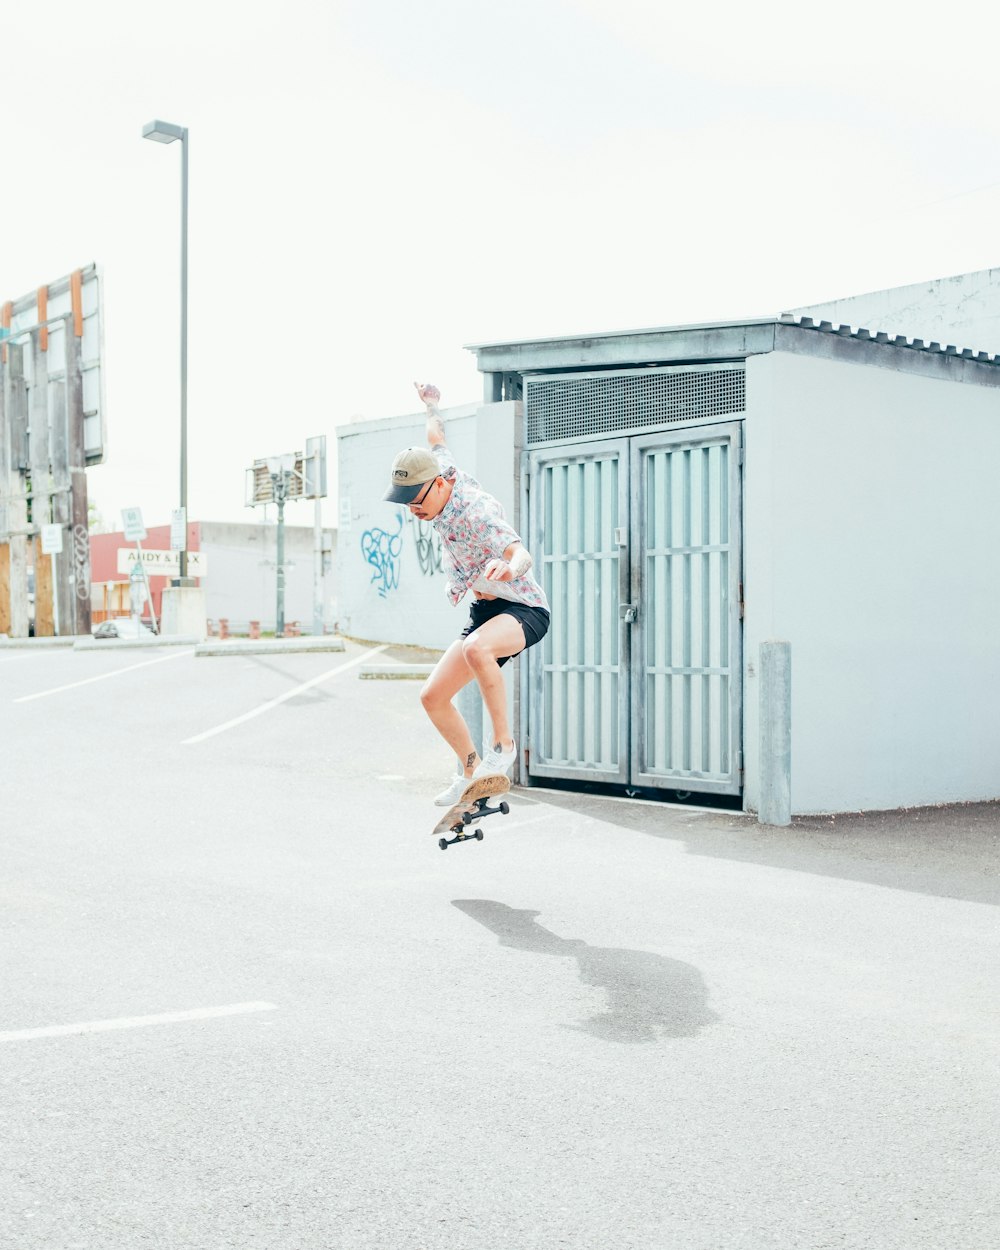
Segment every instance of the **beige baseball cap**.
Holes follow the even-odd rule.
[[[402,451],[395,457],[391,472],[392,485],[382,498],[387,501],[405,504],[412,502],[420,493],[420,488],[441,474],[441,467],[437,457],[426,448],[410,447]]]

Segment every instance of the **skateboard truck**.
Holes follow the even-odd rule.
[[[463,812],[460,819],[449,828],[455,836],[450,839],[441,836],[438,842],[440,849],[445,850],[451,845],[469,840],[483,841],[483,830],[477,829],[465,832],[471,825],[488,816],[496,814],[508,814],[510,809],[507,801],[501,801],[498,806],[492,807],[488,805],[489,796],[485,796],[475,801],[471,809]]]

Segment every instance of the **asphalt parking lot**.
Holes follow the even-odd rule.
[[[21,1250],[221,1250],[230,1247],[450,1250],[861,1248],[984,1250],[1000,1240],[997,865],[998,805],[883,816],[804,820],[774,831],[740,815],[538,791],[514,791],[510,815],[486,821],[484,842],[437,850],[431,801],[453,763],[426,726],[413,681],[359,681],[360,667],[392,656],[351,642],[343,653],[194,658],[193,649],[0,652],[0,726],[4,787],[0,924],[4,994],[0,1014],[0,1245]]]

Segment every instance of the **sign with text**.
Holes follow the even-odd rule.
[[[126,508],[121,511],[125,538],[129,542],[143,541],[147,536],[147,532],[143,524],[141,508]]]
[[[170,536],[170,544],[171,550],[179,552],[185,549],[187,545],[186,536],[186,509],[180,508],[172,511],[171,515]]]
[[[180,573],[180,552],[154,549],[138,551],[135,548],[118,548],[117,557],[117,570],[119,574],[129,575],[139,559],[149,576],[159,576],[178,577]],[[207,572],[207,555],[198,551],[188,551],[187,556],[187,572],[190,577],[204,577]]]
[[[41,541],[43,554],[52,555],[62,554],[63,546],[63,527],[59,524],[49,524],[41,527]]]

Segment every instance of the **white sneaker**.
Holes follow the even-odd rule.
[[[473,779],[496,774],[505,775],[514,764],[517,757],[516,742],[509,751],[505,751],[500,744],[495,744],[487,753],[473,772]]]
[[[449,807],[458,803],[466,789],[470,784],[472,779],[460,774],[454,777],[450,786],[434,799],[434,804],[443,807]]]

